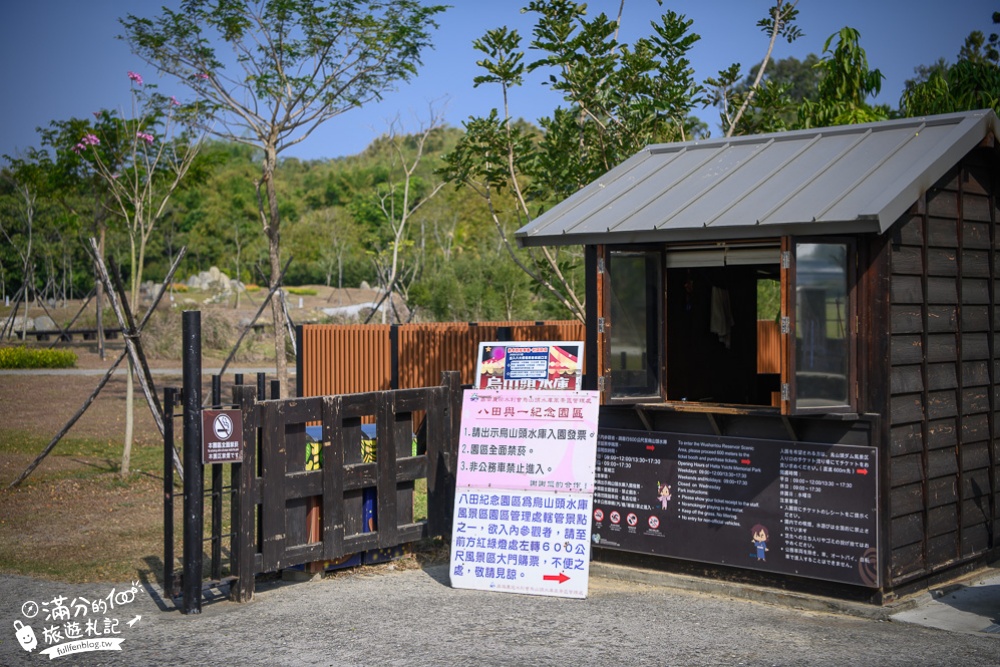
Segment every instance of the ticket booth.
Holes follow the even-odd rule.
[[[990,110],[842,127],[650,146],[517,231],[521,246],[583,245],[587,260],[586,385],[601,392],[597,491],[594,506],[594,557],[692,569],[880,602],[998,558],[1000,450],[995,441],[1000,400],[1000,263],[997,210],[1000,176],[997,116]]]

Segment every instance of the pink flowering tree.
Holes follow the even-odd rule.
[[[129,71],[128,76],[132,94],[132,114],[103,110],[95,113],[95,121],[72,148],[99,176],[109,193],[113,209],[124,225],[129,243],[129,303],[137,311],[147,248],[159,224],[167,213],[170,200],[190,168],[201,146],[203,135],[192,130],[191,122],[198,110],[179,103],[176,99],[155,92],[155,86],[145,86],[141,74]],[[123,477],[129,474],[130,454],[134,428],[134,376],[131,359],[127,385],[125,442],[120,473]]]

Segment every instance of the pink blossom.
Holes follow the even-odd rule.
[[[98,137],[92,133],[88,133],[82,137],[81,141],[72,148],[73,151],[79,153],[84,150],[89,146],[95,146],[101,143]]]
[[[137,138],[145,141],[146,143],[151,145],[153,143],[154,139],[153,135],[151,134],[140,131],[136,133]]]
[[[137,73],[132,71],[128,71],[128,78],[133,81],[139,86],[143,85],[143,80],[141,75]]]
[[[170,96],[171,104],[176,106],[180,106],[181,103],[179,102],[175,96]]]
[[[92,112],[92,115],[96,118],[100,119],[101,116],[101,112],[97,111],[99,112]]]
[[[209,77],[210,76],[206,73],[198,73],[197,76],[198,78],[207,80]]]

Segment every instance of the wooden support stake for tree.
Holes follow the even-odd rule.
[[[125,341],[127,351],[133,366],[137,371],[136,376],[146,398],[155,422],[161,435],[164,431],[162,412],[159,402],[154,392],[148,368],[145,363],[145,358],[141,351],[141,344],[139,340],[139,333],[134,328],[134,322],[130,326],[131,312],[127,320],[125,312],[128,308],[127,295],[117,293],[102,259],[98,255],[96,240],[91,237],[90,242],[101,280],[108,294],[109,300],[117,318]],[[152,312],[152,307],[148,312]]]
[[[120,363],[125,357],[128,351],[122,351],[101,380],[96,388],[80,408],[70,419],[29,466],[7,488],[13,488],[17,486],[31,474],[89,407],[109,380]],[[186,249],[182,247],[164,281],[164,285],[168,285],[177,269]],[[157,305],[165,290],[161,290],[150,309],[144,316],[139,325],[140,330],[146,323]],[[173,457],[179,478],[183,481],[183,471],[177,451],[174,449]]]
[[[133,356],[133,362],[140,375],[140,386],[144,378],[149,391],[145,389],[147,400],[154,412],[154,420],[158,414],[160,418],[158,424],[162,436],[164,432],[162,424],[163,411],[158,396],[155,391],[155,385],[141,343],[140,335],[141,331],[136,328],[132,311],[127,298],[127,294],[121,280],[119,269],[112,260],[112,270],[111,274],[117,293],[121,300],[121,313],[115,308],[125,339],[134,341],[133,349],[129,351]],[[117,302],[113,298],[112,305]],[[135,363],[136,358],[139,363]]]
[[[22,285],[15,295],[14,304],[6,322],[5,323],[0,338],[15,334],[14,333],[14,323],[16,318],[16,314],[19,309],[23,293],[25,292],[26,286]],[[27,316],[27,307],[26,311],[25,320]]]
[[[48,347],[48,350],[55,346],[70,329],[89,304],[95,293],[96,288],[91,290],[83,304],[76,314],[65,327],[60,327],[60,334],[55,341],[52,342]]]
[[[284,291],[281,292],[281,301],[285,316],[286,327],[292,344],[293,354],[297,355],[298,353],[296,345],[296,339],[294,329],[294,325],[288,307]]]
[[[232,360],[240,346],[245,336],[252,328],[270,301],[276,291],[279,289],[283,282],[283,278],[290,265],[292,259],[290,256],[281,272],[275,285],[270,290],[250,322],[241,333],[236,343],[227,357],[219,373],[220,376],[224,374],[229,364]],[[274,353],[279,354],[278,349]],[[285,353],[282,349],[279,353]]]

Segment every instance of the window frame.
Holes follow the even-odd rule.
[[[618,405],[641,404],[647,407],[657,403],[679,410],[705,411],[715,408],[744,410],[748,409],[786,415],[804,415],[856,413],[858,402],[858,299],[857,240],[852,236],[783,236],[772,240],[779,245],[779,268],[781,288],[781,359],[780,380],[781,396],[780,407],[751,404],[718,404],[687,401],[668,400],[666,347],[667,335],[667,259],[670,252],[688,248],[691,244],[675,243],[605,245],[603,249],[599,280],[605,281],[603,304],[598,315],[600,321],[592,325],[597,329],[597,339],[601,341],[602,363],[601,383],[602,403]],[[800,244],[825,244],[845,245],[846,251],[846,274],[847,400],[844,405],[821,406],[800,406],[796,378],[796,250]],[[615,385],[611,371],[612,339],[611,332],[615,325],[611,313],[611,302],[614,278],[613,257],[617,253],[658,254],[658,284],[657,315],[646,319],[647,340],[656,342],[657,393],[641,395],[614,395]],[[762,241],[747,239],[748,244]],[[740,241],[731,244],[738,248]]]
[[[605,382],[603,391],[605,402],[612,404],[630,404],[665,401],[665,341],[664,330],[666,288],[665,255],[664,246],[658,244],[654,246],[648,245],[634,245],[606,246],[604,258],[607,274],[605,301],[607,305],[605,311],[600,315],[603,321],[603,326],[598,326],[599,335],[603,335],[604,343],[603,357],[605,361]],[[613,256],[617,253],[625,253],[655,255],[657,262],[658,280],[652,285],[657,311],[654,317],[646,316],[646,340],[649,347],[655,342],[656,361],[654,369],[656,380],[656,391],[646,394],[614,395],[615,389],[614,375],[611,368],[612,348],[612,333],[616,325],[611,310],[614,291],[613,264]],[[653,278],[647,277],[645,284],[649,287]]]
[[[781,278],[782,294],[782,371],[781,376],[782,390],[781,413],[788,415],[831,414],[856,413],[858,401],[857,380],[858,344],[857,267],[857,243],[854,237],[822,236],[783,237]],[[799,406],[799,390],[797,380],[797,278],[798,248],[799,244],[824,245],[844,245],[846,252],[845,278],[846,282],[846,337],[848,346],[846,376],[847,401],[843,405]]]

